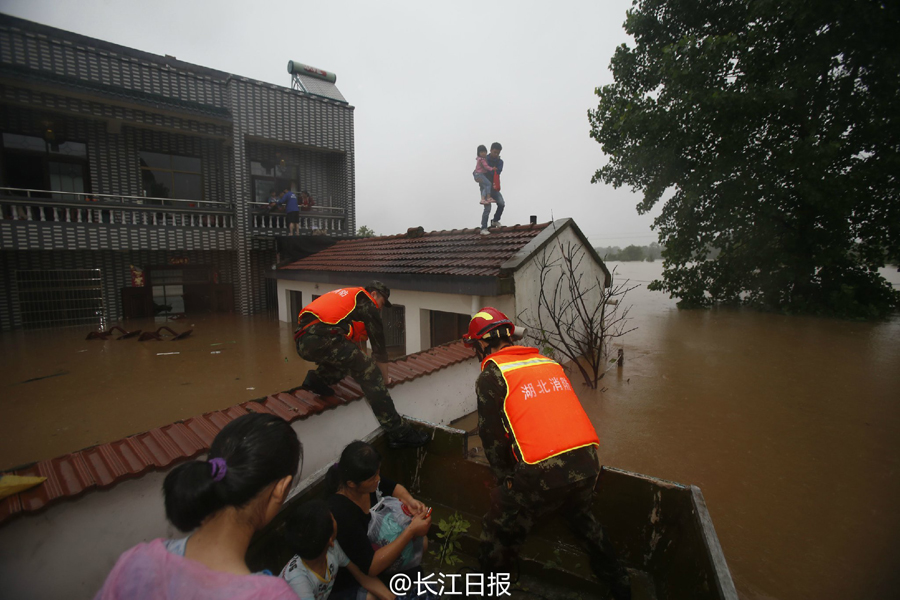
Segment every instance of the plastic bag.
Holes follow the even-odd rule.
[[[493,177],[493,190],[498,192],[501,190],[500,183],[500,177],[498,172],[494,170]]]
[[[370,509],[371,518],[368,528],[368,539],[376,551],[380,548],[391,543],[402,533],[412,520],[412,516],[407,513],[402,503],[394,497],[386,496]],[[385,571],[391,573],[406,570],[419,566],[422,560],[424,546],[422,537],[417,537],[407,544],[395,562]]]

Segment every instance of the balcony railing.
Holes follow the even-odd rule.
[[[226,228],[234,228],[234,213],[230,204],[226,202],[87,193],[63,192],[20,188],[0,187],[0,218],[27,221],[73,223],[103,223],[107,224]]]
[[[307,232],[322,231],[328,233],[346,233],[345,226],[345,209],[337,207],[314,206],[300,212],[299,223],[301,231]],[[247,202],[247,208],[251,231],[259,235],[275,235],[287,233],[288,228],[285,212],[268,210],[268,203],[262,202]]]
[[[0,187],[0,219],[65,223],[96,223],[124,225],[230,228],[235,227],[235,213],[229,202],[88,193],[62,192],[22,188]],[[345,209],[338,207],[315,206],[300,212],[300,229],[304,232],[346,233]],[[250,231],[257,235],[272,236],[286,233],[288,229],[285,212],[269,211],[266,202],[248,202],[244,208],[247,212]]]

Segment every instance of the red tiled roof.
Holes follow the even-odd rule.
[[[493,228],[490,235],[480,235],[479,229],[424,232],[420,237],[411,237],[407,234],[348,240],[341,240],[328,248],[284,266],[279,270],[304,271],[358,272],[397,274],[421,274],[471,276],[498,276],[502,265],[542,232],[550,223]]]
[[[323,398],[301,389],[279,393],[185,420],[112,442],[37,463],[8,473],[16,475],[48,477],[41,485],[0,500],[0,525],[17,515],[41,510],[57,502],[76,497],[91,489],[111,486],[125,479],[139,476],[148,470],[161,470],[206,452],[216,434],[230,421],[249,412],[269,412],[292,422],[362,398],[361,388],[351,379],[346,378],[335,386],[336,396]],[[395,384],[412,380],[474,357],[473,353],[457,341],[414,354],[388,364],[389,372]]]

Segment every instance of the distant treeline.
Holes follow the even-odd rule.
[[[649,246],[643,246],[629,245],[623,249],[617,246],[605,247],[594,247],[598,254],[604,261],[643,261],[652,262],[662,257],[661,253],[664,247],[653,241]]]

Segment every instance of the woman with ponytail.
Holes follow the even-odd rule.
[[[297,599],[286,581],[269,573],[251,573],[244,560],[252,536],[276,515],[288,493],[302,461],[302,449],[296,434],[287,422],[275,415],[251,413],[228,423],[214,439],[207,460],[182,464],[167,474],[163,486],[167,519],[181,531],[193,533],[184,538],[175,540],[157,539],[134,547],[120,557],[95,600],[168,598],[213,600],[224,599]]]
[[[422,502],[418,501],[401,485],[380,476],[381,456],[371,445],[361,441],[354,441],[343,450],[339,461],[329,469],[326,479],[327,502],[337,525],[337,540],[349,560],[355,564],[364,575],[379,576],[394,563],[407,545],[416,538],[426,536],[431,523],[431,518]],[[394,541],[374,551],[367,535],[371,509],[384,496],[392,496],[408,507],[413,516],[412,521]],[[332,599],[365,598],[365,592],[347,570],[340,570],[337,574]]]

